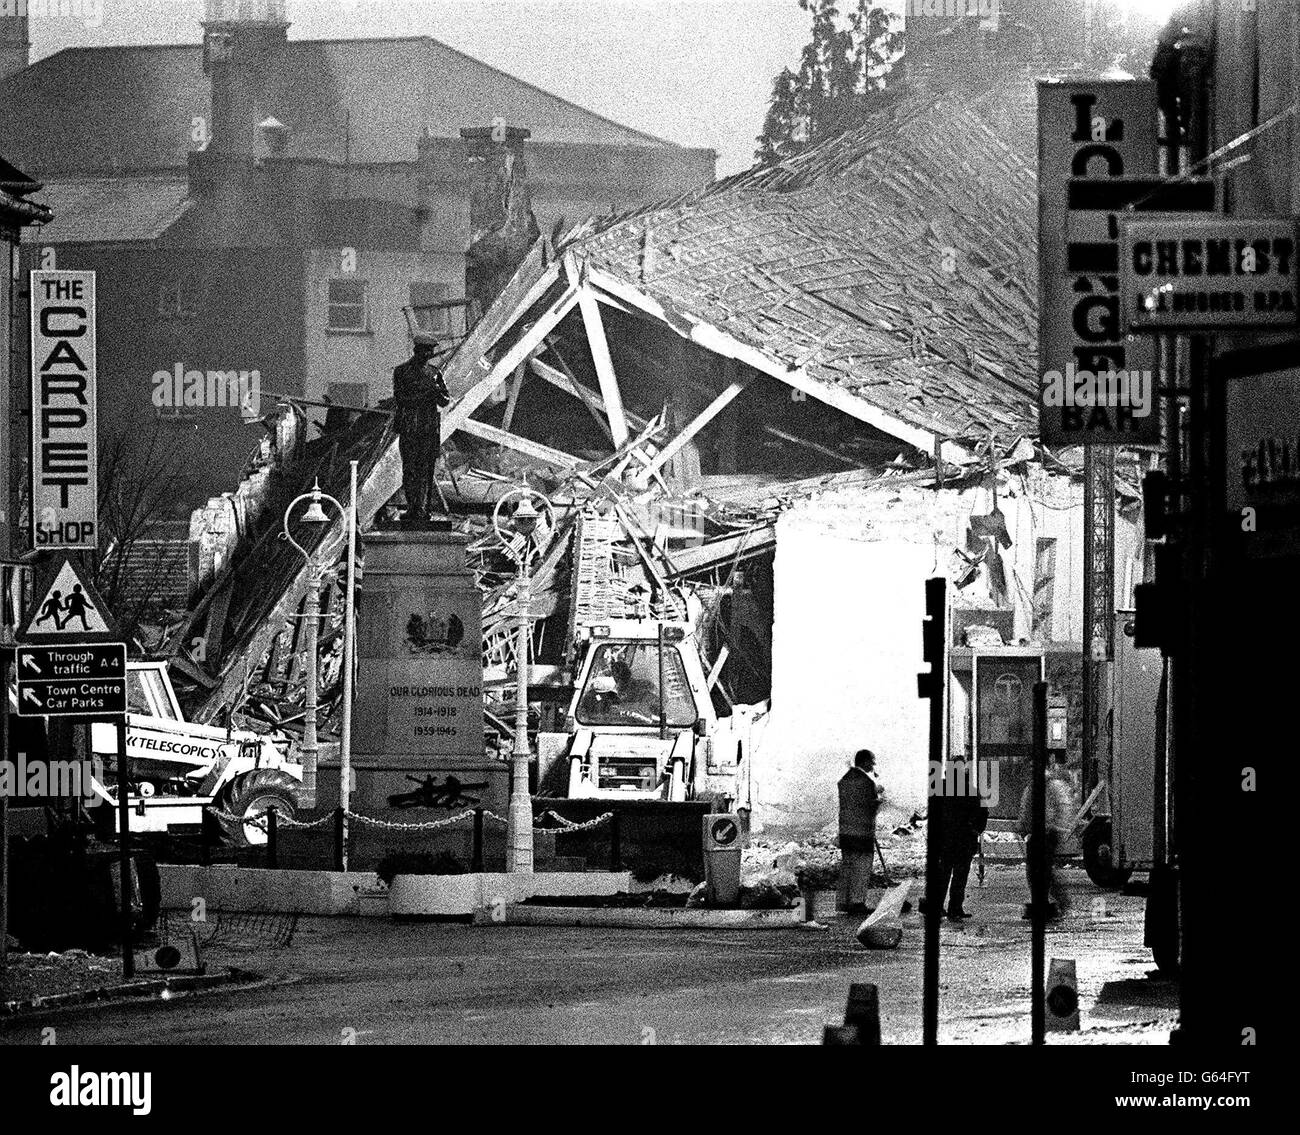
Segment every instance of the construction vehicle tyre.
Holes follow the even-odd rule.
[[[1090,821],[1080,836],[1080,843],[1086,872],[1090,880],[1099,887],[1106,890],[1118,890],[1128,881],[1132,873],[1131,868],[1115,866],[1111,819],[1099,815]]]
[[[297,800],[298,782],[285,773],[274,769],[257,769],[238,776],[222,789],[215,802],[218,812],[224,814],[217,817],[225,843],[235,847],[263,846],[268,838],[265,829],[242,821],[243,817],[261,815],[274,806],[282,817],[293,819],[298,811]],[[227,816],[241,817],[232,820]]]

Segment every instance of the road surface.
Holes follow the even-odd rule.
[[[901,948],[886,952],[865,951],[852,938],[859,918],[835,918],[827,930],[699,931],[402,924],[383,919],[302,919],[288,949],[275,950],[255,941],[212,947],[209,963],[237,965],[264,975],[262,984],[136,1005],[109,1005],[48,1014],[0,1024],[0,1044],[40,1043],[42,1028],[53,1025],[60,1044],[442,1044],[691,1043],[818,1044],[824,1024],[840,1022],[850,982],[867,981],[878,984],[885,1043],[920,1043],[922,929],[919,915],[910,914]],[[1142,940],[1142,898],[1100,893],[1074,871],[1075,909],[1048,932],[1047,956],[1077,961],[1083,1032],[1058,1042],[1164,1043],[1176,1016],[1176,986],[1158,978]],[[1029,1032],[1029,926],[1019,918],[1025,890],[1019,870],[1000,866],[967,899],[976,916],[965,924],[942,924],[941,1040],[948,1043],[1027,1043]]]

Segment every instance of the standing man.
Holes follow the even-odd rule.
[[[970,763],[964,754],[953,756],[949,775],[944,778],[943,793],[931,802],[943,810],[940,870],[941,881],[940,894],[948,893],[946,914],[950,921],[960,921],[970,916],[964,909],[965,890],[972,860],[978,850],[980,836],[987,826],[988,810],[982,797]]]
[[[436,464],[440,449],[441,410],[450,403],[450,396],[440,369],[433,363],[438,341],[433,337],[416,331],[413,357],[396,368],[393,373],[395,419],[403,470],[403,491],[407,506],[403,525],[408,528],[425,530],[428,526],[431,497],[440,496],[435,480]]]
[[[838,781],[839,813],[839,844],[842,854],[837,907],[842,911],[854,912],[866,906],[866,893],[870,886],[875,845],[876,816],[884,791],[875,772],[875,756],[869,749],[856,752],[853,765]]]

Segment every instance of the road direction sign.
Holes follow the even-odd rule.
[[[18,714],[27,717],[41,716],[99,718],[123,715],[127,709],[126,668],[126,648],[124,643],[85,643],[55,646],[19,647],[16,652]]]

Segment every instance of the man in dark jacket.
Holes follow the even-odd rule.
[[[440,370],[433,362],[438,342],[430,336],[416,334],[413,358],[395,368],[393,375],[395,419],[403,470],[403,490],[407,505],[404,523],[407,528],[425,529],[428,523],[431,498],[437,495],[435,473],[440,447],[441,410],[450,403],[450,396]]]
[[[948,893],[947,917],[954,922],[970,917],[964,909],[965,890],[972,860],[978,850],[980,836],[988,824],[988,810],[980,794],[977,779],[966,755],[953,756],[944,780],[942,793],[932,800],[932,805],[942,809],[942,842],[940,850],[940,894]]]
[[[875,758],[873,752],[864,749],[856,753],[853,766],[838,781],[839,813],[839,844],[842,855],[837,907],[844,912],[864,908],[870,885],[875,844],[876,818],[880,802],[883,797],[883,788],[875,771]]]

